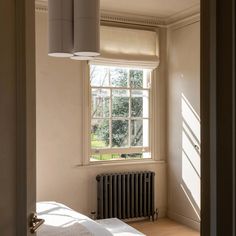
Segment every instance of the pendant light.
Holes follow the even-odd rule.
[[[71,57],[73,54],[73,46],[74,48],[73,39],[73,0],[48,0],[49,33],[49,50],[48,55],[56,57]]]
[[[100,0],[74,0],[74,55],[79,56],[86,58],[94,57],[100,55]]]

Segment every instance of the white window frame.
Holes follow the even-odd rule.
[[[111,63],[110,59],[109,61],[102,60],[103,61],[89,63],[85,62],[82,63],[83,71],[83,84],[82,82],[83,90],[83,118],[82,122],[83,132],[82,140],[83,144],[83,156],[82,165],[95,165],[113,163],[113,164],[130,163],[138,163],[158,161],[164,160],[161,154],[161,125],[161,120],[160,97],[160,90],[158,85],[157,66],[156,64],[136,63],[129,64],[127,63]],[[119,160],[91,161],[90,159],[92,154],[91,149],[91,141],[90,137],[91,129],[91,98],[90,75],[90,67],[91,63],[92,65],[111,66],[128,67],[144,69],[151,69],[151,87],[149,90],[149,147],[145,149],[151,153],[151,158],[131,159]],[[129,152],[129,148],[112,148],[112,150],[122,151],[124,153]],[[131,147],[132,150],[136,149],[138,153],[141,148],[143,152],[143,147]],[[101,154],[105,154],[107,149],[104,149]],[[156,115],[159,114],[159,116]]]

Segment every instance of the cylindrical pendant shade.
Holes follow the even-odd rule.
[[[91,57],[100,55],[100,0],[74,0],[74,54],[80,56],[87,57]]]
[[[50,0],[48,1],[49,33],[49,48],[48,53],[50,56],[61,57],[71,57],[73,54],[73,49],[74,45],[73,42],[74,38],[73,33],[73,0]]]

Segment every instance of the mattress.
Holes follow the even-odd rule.
[[[38,218],[44,219],[45,223],[38,229],[38,236],[80,236],[78,235],[87,236],[92,236],[90,235],[99,236],[109,236],[114,235],[104,227],[98,223],[94,221],[88,217],[75,211],[64,205],[56,202],[37,202],[37,210]]]

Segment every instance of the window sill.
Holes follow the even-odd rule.
[[[108,166],[116,166],[133,165],[141,165],[158,164],[166,164],[166,161],[162,160],[154,160],[150,159],[152,160],[140,160],[118,161],[103,161],[91,162],[87,164],[79,165],[77,166],[80,167],[91,167]]]

